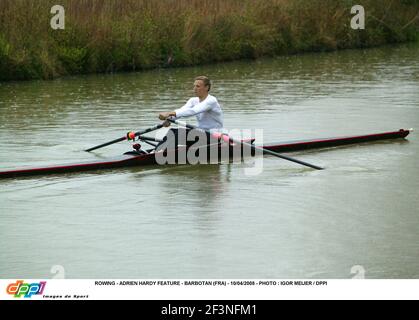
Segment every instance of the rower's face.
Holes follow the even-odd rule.
[[[196,80],[194,83],[194,92],[196,96],[201,97],[199,96],[204,96],[208,91],[208,87],[205,86],[203,81],[201,80]]]

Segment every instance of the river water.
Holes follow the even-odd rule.
[[[244,174],[245,164],[226,164],[206,166],[157,166],[5,180],[0,180],[0,278],[156,278],[353,278],[419,278],[419,146],[417,133],[413,132],[407,140],[375,143],[289,154],[299,159],[326,167],[324,171],[317,171],[272,157],[264,157],[262,174],[250,176]],[[419,128],[419,48],[417,44],[361,50],[308,54],[179,69],[159,70],[126,74],[79,76],[50,81],[0,83],[0,170],[26,165],[38,165],[102,159],[119,155],[131,147],[126,141],[87,154],[83,149],[120,137],[130,130],[136,130],[157,124],[157,112],[179,108],[192,94],[193,77],[206,73],[214,80],[213,93],[222,103],[227,128],[263,128],[265,142],[392,131],[402,128]]]

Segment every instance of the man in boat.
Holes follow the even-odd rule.
[[[173,111],[159,113],[159,120],[166,120],[164,126],[170,126],[170,122],[166,119],[170,118],[168,117],[181,118],[196,116],[198,124],[198,128],[210,131],[214,133],[223,131],[223,113],[219,103],[215,97],[209,94],[211,87],[211,82],[209,78],[205,76],[200,76],[195,78],[194,85],[194,89],[195,97],[189,99],[184,106]],[[165,142],[159,145],[155,150],[164,149],[170,149],[180,145],[186,145],[190,146],[194,145],[197,149],[201,146],[213,143],[209,134],[204,133],[199,131],[182,128],[173,128],[168,131],[165,138]],[[201,137],[203,133],[205,137]]]
[[[197,97],[190,98],[184,106],[173,111],[159,113],[159,120],[165,120],[170,117],[182,118],[185,117],[196,116],[199,128],[207,130],[213,130],[220,131],[223,127],[223,113],[219,103],[215,97],[209,94],[211,87],[211,82],[209,78],[205,76],[200,76],[195,78],[194,85],[194,92]],[[170,124],[167,120],[166,125]]]

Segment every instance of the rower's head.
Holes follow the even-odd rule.
[[[194,91],[195,95],[199,97],[199,98],[203,98],[207,96],[211,88],[211,82],[209,78],[205,76],[199,76],[195,78],[194,85]]]

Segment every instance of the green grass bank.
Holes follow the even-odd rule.
[[[0,0],[0,80],[48,79],[74,74],[133,71],[162,67],[185,66],[240,59],[246,59],[311,51],[320,51],[368,47],[400,42],[415,41],[419,40],[419,0],[341,0],[153,0]],[[65,30],[54,30],[50,27],[51,7],[58,4],[65,8]],[[365,30],[355,30],[351,29],[351,7],[358,4],[365,8]]]

